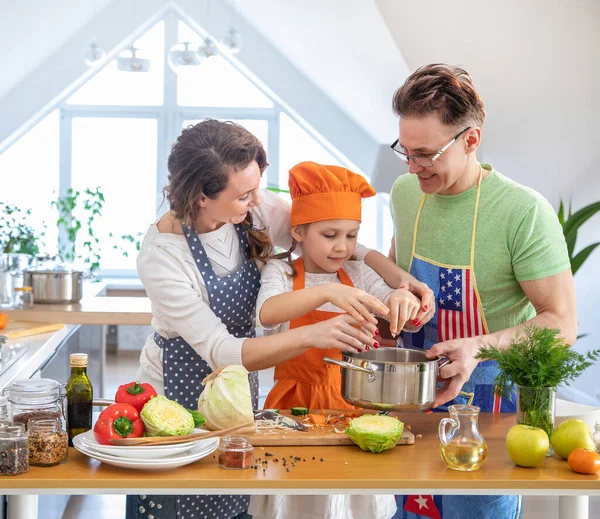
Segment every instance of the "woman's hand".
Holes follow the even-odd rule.
[[[329,349],[333,348],[351,352],[358,353],[373,347],[379,347],[372,335],[375,334],[376,326],[369,322],[359,322],[349,314],[340,314],[339,316],[311,325],[305,326],[301,328],[307,334],[305,338],[307,345],[321,349]],[[361,325],[364,329],[360,329]]]
[[[390,333],[394,336],[400,333],[407,322],[417,325],[416,319],[421,307],[421,301],[407,289],[400,288],[391,293],[387,301],[390,311]]]
[[[454,339],[435,344],[431,349],[426,352],[427,358],[432,359],[438,357],[446,357],[452,362],[440,369],[440,378],[443,379],[443,387],[438,389],[434,406],[436,407],[456,398],[459,394],[463,386],[469,379],[479,361],[474,357],[485,344],[484,336],[477,336],[470,338]]]
[[[338,283],[328,283],[323,286],[324,294],[328,301],[346,312],[362,325],[366,322],[370,323],[377,324],[377,319],[373,316],[371,312],[385,316],[390,312],[389,308],[377,298],[368,293],[363,290]]]

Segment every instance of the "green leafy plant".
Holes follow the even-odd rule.
[[[31,214],[31,210],[22,210],[16,206],[4,202],[0,202],[0,251],[4,253],[21,253],[34,255],[39,253],[39,242],[44,233],[38,233],[32,226],[28,224]]]
[[[490,345],[480,350],[475,358],[496,361],[500,371],[494,380],[497,394],[509,397],[515,384],[524,388],[539,389],[556,388],[561,385],[566,385],[578,377],[600,357],[600,349],[590,351],[584,355],[572,349],[560,334],[560,330],[529,325],[517,336],[513,339],[507,348],[500,349]],[[550,435],[552,431],[552,417],[549,413],[551,394],[546,391],[532,391],[527,390],[519,392],[519,407],[527,412],[529,417],[527,424],[544,429]]]
[[[105,199],[99,187],[94,190],[87,188],[82,192],[69,188],[66,195],[58,198],[51,203],[52,207],[56,208],[58,212],[57,226],[64,231],[66,243],[62,240],[60,250],[64,259],[68,261],[82,260],[87,267],[92,275],[100,266],[101,253],[99,243],[99,239],[95,233],[94,223],[101,215]],[[79,234],[83,231],[83,235]]]
[[[567,245],[569,257],[573,274],[575,274],[594,250],[600,243],[600,241],[587,246],[574,255],[574,252],[579,228],[588,220],[593,216],[600,211],[600,201],[591,204],[573,213],[570,204],[567,213],[565,213],[565,207],[561,199],[558,214],[558,219],[562,226],[564,235]]]

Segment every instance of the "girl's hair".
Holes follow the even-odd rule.
[[[184,129],[171,150],[168,160],[168,184],[164,189],[164,194],[175,217],[183,221],[189,225],[196,221],[200,211],[199,201],[202,195],[214,200],[226,189],[231,174],[248,166],[252,161],[256,161],[262,174],[268,165],[265,151],[260,141],[251,133],[242,126],[229,121],[223,122],[212,119],[207,119],[197,124]],[[254,227],[250,210],[243,223],[248,231],[248,239],[251,259],[265,262],[272,254],[272,244],[267,234]]]
[[[297,246],[298,242],[294,239],[292,239],[292,243],[290,249],[281,253],[276,254],[271,257],[274,259],[281,259],[285,261],[291,269],[291,273],[286,275],[290,278],[294,279],[297,275],[297,271],[294,264],[294,260],[292,258],[292,254],[295,250]]]
[[[457,127],[472,125],[483,126],[486,115],[483,102],[473,84],[471,76],[462,68],[439,63],[423,66],[416,70],[395,93],[393,99],[393,107],[395,114],[401,117],[422,117],[436,112],[444,124]]]

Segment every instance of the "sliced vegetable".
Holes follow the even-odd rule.
[[[205,387],[199,398],[198,411],[202,413],[206,419],[206,426],[212,430],[224,429],[254,422],[254,416],[247,369],[240,365],[231,365],[216,371],[207,376],[202,383]]]
[[[369,451],[376,453],[393,448],[399,441],[404,428],[404,424],[395,418],[390,416],[376,415],[365,415],[351,420],[346,432],[353,442],[357,444],[362,450]]]
[[[132,438],[141,437],[144,433],[144,425],[137,410],[130,404],[117,403],[109,406],[102,411],[93,429],[94,436],[97,442],[104,445],[112,445],[110,439],[121,438]]]
[[[312,423],[316,425],[323,426],[327,424],[327,418],[325,415],[317,414],[312,414],[312,413],[308,415]]]
[[[295,416],[300,416],[307,415],[309,411],[308,408],[304,407],[292,407],[291,410],[291,414]]]
[[[158,394],[151,384],[135,382],[131,382],[120,386],[119,387],[115,396],[115,403],[126,403],[135,407],[140,413],[144,406],[149,400]]]
[[[149,400],[143,408],[140,414],[142,420],[146,428],[146,432],[148,436],[167,436],[186,435],[191,433],[194,428],[194,418],[188,410],[177,402],[168,399],[167,397],[160,395]]]

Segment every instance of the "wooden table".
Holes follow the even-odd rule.
[[[0,484],[5,494],[93,494],[116,493],[208,494],[229,493],[252,494],[324,494],[333,493],[362,494],[390,493],[433,494],[498,494],[561,495],[561,519],[578,519],[587,517],[587,495],[600,495],[600,475],[582,475],[572,472],[565,461],[553,456],[547,458],[540,469],[517,468],[510,460],[505,447],[505,437],[516,418],[511,414],[483,414],[480,418],[480,430],[488,444],[488,459],[478,472],[460,472],[449,469],[440,458],[437,426],[444,413],[416,413],[400,416],[404,422],[411,425],[413,433],[422,435],[413,446],[400,446],[379,454],[364,453],[357,447],[261,447],[255,449],[255,456],[270,460],[258,469],[235,471],[221,469],[217,464],[216,453],[195,463],[170,471],[156,473],[118,469],[93,460],[72,449],[67,463],[51,468],[31,467],[29,472],[20,476],[0,478]],[[281,464],[282,457],[297,456],[301,458],[289,472]],[[273,457],[265,458],[265,452],[273,453]]]

